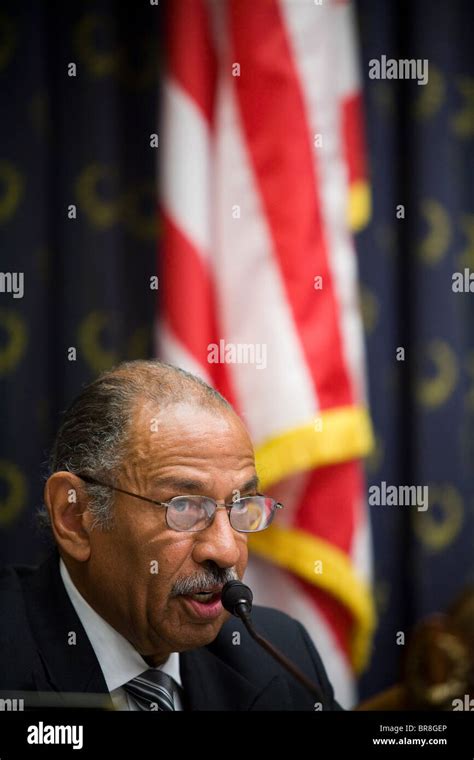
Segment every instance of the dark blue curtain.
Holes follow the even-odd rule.
[[[32,521],[33,510],[41,501],[45,464],[59,415],[84,383],[92,379],[99,371],[123,359],[150,355],[156,293],[148,285],[156,270],[156,238],[155,149],[150,146],[150,134],[156,132],[156,110],[159,63],[158,48],[159,12],[147,3],[126,4],[107,2],[84,3],[2,2],[0,20],[0,272],[24,272],[24,298],[0,293],[0,414],[2,434],[0,444],[0,549],[2,561],[34,562],[44,550]]]
[[[60,412],[86,381],[121,359],[152,356],[152,330],[156,292],[148,286],[156,270],[155,190],[157,151],[150,144],[150,135],[156,131],[160,64],[161,4],[104,2],[80,3],[2,2],[0,19],[0,272],[24,273],[24,298],[0,292],[0,562],[36,562],[46,550],[34,526],[33,513],[41,501],[45,464]],[[472,484],[474,385],[473,294],[452,293],[452,273],[474,266],[474,57],[471,37],[474,21],[472,3],[450,0],[404,3],[393,0],[358,0],[374,210],[371,224],[357,239],[367,343],[371,406],[378,446],[368,463],[368,484],[427,485],[430,508],[371,506],[375,562],[375,586],[379,620],[371,665],[361,682],[362,694],[372,694],[397,680],[404,646],[397,644],[398,631],[408,633],[418,618],[445,606],[473,576],[474,513]],[[369,61],[382,57],[429,59],[429,81],[425,87],[413,81],[368,79]],[[405,360],[396,360],[399,347],[405,350]],[[403,206],[404,218],[397,218],[397,207]]]
[[[468,582],[474,582],[473,418],[474,408],[474,293],[453,293],[452,274],[474,266],[474,64],[472,37],[474,4],[457,0],[398,2],[358,0],[373,199],[372,223],[357,241],[368,354],[371,407],[378,445],[368,465],[369,485],[391,484],[428,486],[429,507],[425,512],[408,506],[370,506],[375,558],[375,589],[379,620],[371,666],[362,681],[362,692],[371,694],[397,679],[403,652],[398,632],[408,633],[417,619],[433,611],[442,610]],[[385,58],[428,60],[429,79],[425,87],[412,80],[369,79],[370,60]]]

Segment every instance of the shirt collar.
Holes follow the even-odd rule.
[[[134,647],[93,609],[79,592],[72,580],[64,562],[61,557],[60,562],[60,572],[66,591],[91,643],[103,674],[109,693],[142,673],[150,667]],[[178,652],[173,652],[166,661],[158,669],[162,670],[172,677],[181,687],[179,656]]]

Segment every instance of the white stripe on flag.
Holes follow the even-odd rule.
[[[333,6],[333,10],[335,17],[335,25],[337,29],[337,33],[339,64],[337,68],[338,84],[338,89],[340,97],[344,99],[358,93],[361,89],[361,85],[360,62],[358,56],[355,31],[357,27],[354,9],[352,2],[344,2],[342,3],[337,3]]]
[[[344,357],[350,373],[358,402],[366,398],[364,371],[365,361],[362,326],[358,301],[357,274],[357,264],[352,237],[347,225],[348,177],[342,142],[341,121],[341,101],[335,97],[333,74],[341,64],[339,45],[334,42],[340,35],[339,24],[346,21],[347,17],[337,13],[334,5],[312,6],[300,5],[284,2],[282,6],[300,80],[308,117],[308,138],[314,146],[314,135],[322,135],[322,147],[313,147],[316,173],[319,183],[318,189],[321,200],[321,210],[328,247],[329,262],[334,284],[334,289],[339,307],[338,311]]]
[[[358,505],[356,516],[354,532],[353,532],[350,552],[353,563],[357,570],[358,575],[367,583],[371,583],[373,576],[373,558],[371,533],[370,524],[367,513],[367,507],[365,493],[364,493]]]
[[[267,352],[267,368],[261,369],[243,364],[235,364],[232,368],[232,377],[240,408],[251,413],[247,421],[253,440],[257,445],[265,439],[300,424],[308,423],[317,412],[318,402],[287,300],[279,269],[274,257],[271,239],[256,187],[236,110],[234,95],[227,83],[223,83],[219,95],[219,107],[217,119],[216,192],[216,239],[215,272],[219,297],[219,310],[226,340],[238,344],[264,344]],[[232,219],[232,208],[237,204],[240,208],[240,219]]]
[[[206,382],[212,385],[211,379],[206,371],[206,368],[196,361],[174,334],[167,323],[164,317],[156,321],[156,352],[158,357],[162,360],[169,363],[186,370],[198,376]]]
[[[161,186],[161,198],[165,211],[201,256],[208,258],[211,248],[210,232],[211,228],[211,150],[209,129],[204,117],[189,95],[168,79],[164,85],[163,103],[162,150],[157,151],[161,161],[158,174],[162,171]]]

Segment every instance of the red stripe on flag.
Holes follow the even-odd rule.
[[[322,408],[345,405],[353,402],[351,383],[345,367],[338,321],[338,308],[333,290],[321,214],[321,202],[315,175],[311,142],[300,85],[277,2],[273,0],[257,4],[248,0],[229,4],[232,61],[240,63],[240,77],[231,77],[235,87],[248,148],[282,276],[308,365]],[[320,275],[323,279],[323,290],[314,290],[314,277]]]
[[[351,645],[352,631],[354,624],[354,620],[349,610],[345,606],[321,589],[305,581],[298,577],[295,577],[298,584],[307,596],[315,606],[318,613],[323,615],[329,625],[334,636],[338,647],[346,659],[349,666],[351,662],[351,656],[350,651]]]
[[[364,492],[361,465],[358,459],[314,469],[309,475],[295,517],[295,527],[322,538],[348,554],[351,549],[351,544],[355,528],[357,505],[361,499]]]
[[[160,281],[161,308],[174,335],[198,364],[206,369],[214,385],[238,411],[226,363],[208,364],[208,346],[212,343],[218,344],[221,337],[218,325],[214,284],[202,259],[186,237],[173,222],[168,215],[162,214],[163,230],[161,253],[161,274]]]
[[[321,538],[349,555],[358,519],[359,506],[364,490],[364,486],[361,463],[357,459],[348,462],[340,463],[313,470],[308,477],[305,489],[301,496],[295,517],[294,527]],[[326,592],[301,580],[300,583],[330,624],[341,650],[350,662],[351,633],[354,623],[353,617],[347,608]],[[319,560],[315,555],[314,560]]]
[[[362,95],[359,93],[345,99],[342,104],[342,113],[343,135],[345,150],[345,156],[348,168],[348,176],[350,184],[356,181],[366,179],[367,173],[365,143],[363,130],[362,107]]]
[[[166,20],[166,35],[168,42],[168,56],[169,74],[186,92],[197,104],[207,119],[211,124],[213,116],[217,66],[211,33],[209,16],[206,4],[201,0],[179,0],[179,2],[170,3]]]

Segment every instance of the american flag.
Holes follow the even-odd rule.
[[[370,203],[363,143],[361,98],[353,13],[350,3],[308,0],[178,0],[169,6],[167,30],[167,63],[160,130],[161,308],[157,323],[158,355],[163,359],[198,374],[221,391],[242,416],[253,438],[262,487],[286,506],[271,529],[250,537],[251,558],[246,576],[257,603],[280,608],[303,622],[319,649],[342,705],[349,706],[355,702],[355,676],[367,660],[374,620],[370,583],[371,549],[361,457],[369,452],[372,434],[365,399],[363,340],[357,288],[357,268],[352,233],[367,221]]]

